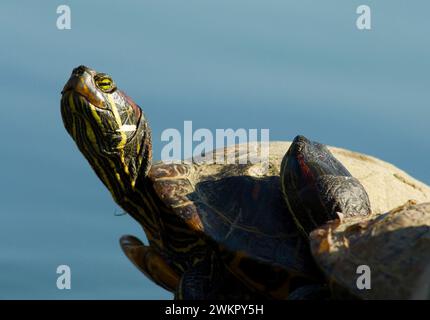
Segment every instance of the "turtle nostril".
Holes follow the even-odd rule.
[[[72,74],[77,76],[81,76],[88,68],[86,66],[82,65],[78,67],[74,69],[73,68]]]

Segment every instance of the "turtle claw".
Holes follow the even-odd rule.
[[[334,220],[339,220],[339,223],[342,223],[344,219],[345,215],[341,212],[335,212],[335,215],[338,217]]]
[[[120,244],[122,249],[124,250],[124,248],[129,248],[137,246],[144,246],[144,244],[141,240],[134,236],[130,235],[125,235],[120,238]]]

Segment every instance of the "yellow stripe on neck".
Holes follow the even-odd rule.
[[[125,132],[120,131],[121,139],[121,140],[117,146],[118,151],[119,149],[120,155],[120,159],[124,169],[124,171],[127,175],[131,175],[130,174],[128,166],[125,161],[124,148],[125,145],[127,141],[127,136]],[[108,94],[107,97],[112,111],[119,127],[120,129],[123,125],[118,109],[113,99],[112,95]],[[132,187],[134,187],[134,185],[132,182]]]
[[[119,128],[121,128],[123,124],[121,118],[119,114],[118,109],[113,99],[112,95],[108,94],[107,97],[112,111]],[[118,149],[122,149],[124,146],[126,142],[127,138],[126,134],[120,130],[121,140],[117,147]]]

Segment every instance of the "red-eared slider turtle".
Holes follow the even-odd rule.
[[[174,164],[152,163],[151,134],[147,119],[141,109],[133,101],[117,88],[111,77],[81,65],[74,70],[62,93],[61,112],[65,127],[98,176],[111,193],[115,201],[128,213],[141,224],[149,242],[146,246],[133,236],[126,236],[121,239],[121,246],[132,262],[156,283],[175,293],[177,298],[190,298],[251,297],[286,298],[294,289],[301,289],[293,297],[313,296],[309,289],[321,281],[321,276],[310,254],[308,242],[302,238],[286,208],[280,188],[279,165],[282,155],[271,155],[265,171],[251,164],[184,163]],[[233,153],[235,158],[248,156],[233,149],[226,149],[227,156]]]
[[[284,195],[290,211],[298,226],[309,239],[312,249],[312,253],[316,261],[326,275],[334,298],[395,299],[430,299],[430,202],[416,205],[411,201],[386,213],[371,214],[369,198],[361,183],[342,165],[324,145],[310,141],[304,137],[297,136],[283,160],[281,171],[281,182]]]

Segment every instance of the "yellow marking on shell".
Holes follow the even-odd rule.
[[[175,209],[175,208],[179,208],[184,207],[189,205],[193,205],[195,203],[191,201],[187,201],[174,205],[172,203],[171,207]]]
[[[181,179],[187,179],[188,177],[188,175],[177,175],[175,176],[159,177],[157,177],[157,181],[175,181]]]

